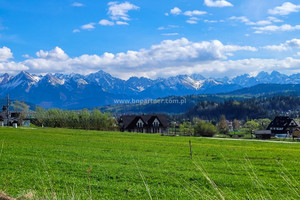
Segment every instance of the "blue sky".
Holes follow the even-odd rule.
[[[121,78],[126,79],[131,76],[144,76],[152,78],[171,76],[181,74],[201,73],[205,76],[234,76],[245,73],[249,73],[254,75],[260,71],[271,71],[275,70],[288,74],[300,72],[300,22],[300,2],[296,0],[285,1],[279,0],[169,0],[162,1],[136,0],[121,1],[89,0],[76,1],[70,0],[53,0],[49,1],[33,0],[29,1],[21,0],[0,0],[0,73],[6,73],[16,74],[22,69],[36,74],[55,73],[77,73],[86,74],[103,70]]]

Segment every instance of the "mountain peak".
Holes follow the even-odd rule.
[[[256,77],[264,77],[269,76],[269,73],[264,71],[262,71],[258,73]]]
[[[194,74],[196,73],[192,74],[191,73],[190,77],[195,80],[199,81],[200,80],[205,80],[205,77],[200,74]]]
[[[5,73],[0,76],[1,77],[3,77],[8,78],[9,76],[9,74],[7,73]]]
[[[21,72],[11,79],[16,79],[25,81],[34,82],[38,82],[40,79],[38,76],[32,75],[29,73],[25,71],[21,71]]]
[[[282,75],[284,75],[279,72],[274,70],[275,71],[272,71],[270,75],[279,75],[277,74]]]
[[[108,73],[103,71],[104,70],[100,70],[94,73],[89,74],[88,76],[92,76],[90,75],[95,76],[99,76],[97,77],[102,76],[102,77],[105,76],[112,77],[111,74]]]
[[[5,74],[1,75],[0,78],[0,85],[7,83],[9,81],[10,77],[6,72]]]
[[[41,80],[43,82],[50,83],[52,85],[63,85],[65,81],[64,79],[60,79],[50,74],[46,74]]]

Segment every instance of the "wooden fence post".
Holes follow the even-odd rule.
[[[192,160],[192,147],[191,140],[189,140],[190,152],[190,156]]]

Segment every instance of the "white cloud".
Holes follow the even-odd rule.
[[[95,23],[91,23],[87,24],[83,25],[82,24],[81,29],[86,30],[90,30],[95,28]]]
[[[190,17],[190,21],[191,20],[199,21],[200,19],[196,17]]]
[[[111,20],[103,19],[98,22],[98,24],[104,26],[123,25],[129,25],[129,23],[125,21],[130,21],[130,19],[128,13],[131,10],[137,10],[140,8],[139,7],[126,1],[127,2],[122,3],[114,2],[110,2],[106,5],[108,5],[108,13],[107,13]],[[90,23],[82,26],[81,25],[81,29],[88,30],[94,29],[96,24],[97,23]],[[76,29],[72,31],[75,32],[79,32],[78,29]]]
[[[25,58],[30,58],[30,55],[29,54],[25,54],[21,56]]]
[[[291,39],[293,40],[289,40],[282,44],[278,45],[272,45],[263,47],[263,48],[274,51],[286,51],[293,48],[300,48],[300,39]]]
[[[187,22],[185,23],[192,24],[197,24],[199,22],[196,20],[190,19],[185,21]]]
[[[261,21],[256,21],[258,22],[254,23],[254,25],[263,26],[272,24],[272,22],[267,20],[259,20]]]
[[[13,53],[12,55],[11,49],[8,48],[4,46],[5,47],[0,48],[0,62],[4,62],[9,60],[9,59],[13,58]]]
[[[73,33],[77,33],[81,31],[79,29],[75,29],[74,28]]]
[[[183,14],[187,16],[191,16],[189,17],[194,16],[198,16],[207,14],[207,12],[205,11],[194,10],[192,11],[185,11]]]
[[[203,69],[210,70],[212,66],[205,68],[209,65],[213,65],[217,61],[221,62],[227,59],[228,53],[232,53],[236,51],[256,51],[255,47],[246,46],[224,45],[218,40],[198,42],[192,42],[184,38],[174,40],[164,40],[159,44],[151,46],[149,49],[142,49],[138,51],[128,51],[115,54],[109,53],[105,53],[102,55],[83,55],[78,57],[70,58],[61,48],[57,47],[55,49],[48,51],[41,50],[36,53],[37,58],[29,58],[23,62],[17,63],[10,62],[10,68],[25,69],[35,73],[52,73],[56,72],[65,73],[71,73],[73,72],[85,74],[97,71],[101,69],[121,78],[128,78],[128,76],[137,75],[145,75],[149,77],[156,77],[162,75],[166,75],[170,70],[173,73],[181,73],[183,69],[195,70],[199,70],[199,66],[203,66]],[[0,62],[0,70],[4,64]],[[217,65],[212,68],[216,69]]]
[[[268,12],[269,14],[276,15],[289,15],[291,13],[295,12],[299,12],[300,8],[300,5],[296,5],[292,3],[288,2],[283,3],[281,6],[276,7],[273,9],[269,9]]]
[[[116,24],[119,25],[130,25],[126,22],[122,21],[117,21]]]
[[[233,20],[241,22],[247,24],[245,25],[249,25],[253,23],[253,22],[250,21],[247,17],[243,16],[238,17],[234,16],[233,16],[228,19]]]
[[[297,52],[296,56],[300,56],[300,52]]]
[[[174,8],[170,10],[170,13],[174,15],[178,15],[182,13],[181,9],[177,8],[179,7],[174,7]]]
[[[298,25],[292,26],[288,24],[285,24],[280,26],[272,25],[261,27],[254,27],[252,28],[256,30],[255,33],[259,34],[269,32],[273,32],[280,31],[284,32],[289,31],[300,30],[300,25]]]
[[[274,17],[268,17],[267,20],[262,20],[255,22],[250,21],[247,17],[243,16],[238,17],[234,16],[233,16],[228,19],[238,21],[240,22],[250,26],[264,26],[272,24],[274,22],[282,22],[282,21]]]
[[[293,40],[286,41],[286,45],[292,48],[300,48],[300,39],[291,39]]]
[[[204,20],[205,23],[217,23],[219,21],[215,20]]]
[[[99,24],[103,26],[113,26],[114,24],[114,22],[104,19],[103,19],[99,21]]]
[[[162,26],[157,28],[157,30],[166,30],[175,28],[179,28],[179,26],[175,25],[169,25],[167,26]]]
[[[112,20],[123,20],[127,21],[131,20],[129,18],[128,12],[131,10],[138,10],[139,8],[139,7],[135,5],[128,2],[120,3],[120,4],[117,2],[109,2],[108,5],[109,6],[108,10],[108,14]]]
[[[180,14],[191,17],[187,20],[186,19],[186,23],[193,24],[197,24],[199,19],[196,17],[194,16],[198,16],[207,14],[207,12],[205,11],[201,11],[197,10],[189,11],[182,12],[182,10],[177,7],[173,7],[175,8],[171,9],[170,14],[175,15],[182,15]]]
[[[71,6],[76,7],[83,7],[84,5],[84,4],[77,2],[75,2],[71,4]]]
[[[225,0],[214,0],[216,1],[212,0],[204,0],[204,4],[209,7],[231,7],[234,5],[229,2]]]
[[[178,15],[182,14],[186,16],[192,17],[193,16],[198,16],[207,14],[207,12],[205,11],[195,10],[191,11],[187,11],[183,12],[180,8],[176,7],[174,7],[174,8],[170,10],[170,14],[174,15]]]
[[[287,46],[286,46],[283,44],[279,45],[269,45],[262,48],[274,51],[286,51],[288,49]]]
[[[30,69],[30,68],[26,66],[21,63],[11,62],[0,62],[0,73],[7,73],[14,74],[20,71],[26,71]]]
[[[55,47],[54,49],[50,51],[46,51],[40,50],[40,51],[36,53],[36,56],[40,58],[52,60],[65,60],[69,58],[67,54],[60,48],[59,47]]]
[[[164,33],[160,35],[167,36],[176,36],[180,34],[178,33]]]
[[[272,22],[279,23],[283,22],[283,20],[281,20],[275,17],[268,17],[267,19]]]
[[[254,74],[262,71],[270,71],[277,70],[283,73],[291,74],[300,72],[300,59],[289,58],[281,59],[256,59],[228,60],[227,56],[231,56],[236,51],[256,51],[256,48],[249,46],[223,45],[219,40],[198,42],[192,42],[184,38],[176,40],[163,40],[160,44],[154,45],[147,49],[142,49],[138,51],[129,51],[115,54],[109,53],[105,53],[101,55],[86,55],[70,58],[64,51],[58,47],[49,51],[40,51],[36,53],[37,58],[29,58],[22,62],[14,62],[5,60],[0,62],[0,72],[16,73],[21,70],[26,70],[32,73],[70,73],[74,72],[84,74],[95,72],[101,69],[115,76],[126,79],[132,76],[144,76],[152,78],[182,74],[200,73],[205,76],[211,76],[220,77],[227,76],[231,77],[245,73],[250,73]],[[299,46],[299,39],[294,39],[283,43],[294,48]]]

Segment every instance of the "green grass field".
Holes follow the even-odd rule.
[[[18,197],[33,192],[35,199],[173,199],[290,199],[300,199],[300,143],[274,143],[266,142],[222,140],[213,139],[182,137],[170,137],[153,134],[146,134],[90,131],[63,129],[22,129],[0,128],[0,190],[14,197]],[[192,141],[193,160],[190,157],[189,140]]]

